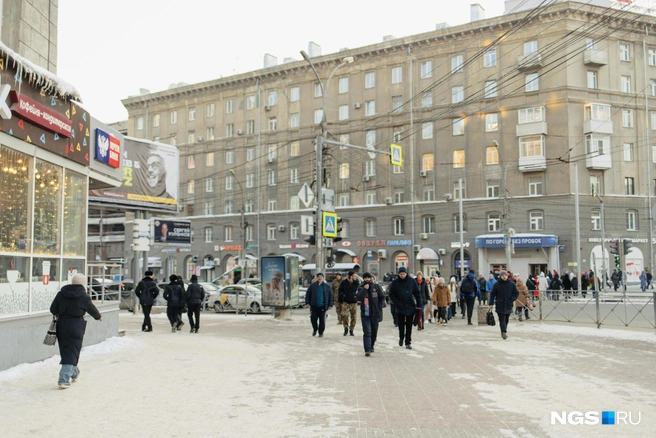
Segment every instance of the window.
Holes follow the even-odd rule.
[[[542,211],[533,211],[529,213],[529,229],[532,231],[539,231],[544,229],[544,215]]]
[[[588,70],[587,73],[587,88],[592,89],[596,89],[598,88],[597,77],[597,72]]]
[[[376,111],[375,99],[370,101],[366,101],[365,104],[365,115],[367,116],[371,116],[375,115]]]
[[[214,140],[215,138],[214,127],[208,127],[206,131],[206,139],[209,140]]]
[[[340,163],[339,178],[342,179],[348,179],[350,175],[350,170],[349,163],[342,163],[341,165]]]
[[[652,79],[650,79],[650,83],[651,93],[652,96],[656,96],[656,80]]]
[[[227,151],[226,152],[226,156],[225,160],[226,164],[233,164],[234,162],[235,152],[231,150]]]
[[[268,211],[276,211],[277,209],[277,200],[269,200],[268,203]]]
[[[196,136],[195,131],[188,131],[188,134],[187,143],[194,143],[196,140]]]
[[[594,50],[596,47],[596,43],[594,39],[586,39],[586,44],[585,49],[588,50]]]
[[[142,117],[138,117],[137,120],[137,130],[140,131],[144,129],[144,118]]]
[[[435,199],[435,191],[433,186],[425,186],[423,189],[423,200],[426,201],[434,201]]]
[[[395,236],[405,235],[404,234],[404,219],[402,218],[395,218],[393,221],[393,232]]]
[[[249,95],[246,99],[246,108],[247,110],[251,110],[254,109],[255,105],[255,96],[253,95]]]
[[[590,179],[591,194],[597,194],[601,195],[602,194],[601,189],[601,180],[600,176],[595,175],[591,175],[589,179]]]
[[[433,137],[433,122],[426,122],[422,123],[422,139],[432,139]]]
[[[215,113],[215,103],[209,103],[207,104],[206,105],[206,117],[209,118],[213,117]]]
[[[296,102],[300,100],[300,88],[298,87],[292,87],[290,90],[290,102]]]
[[[598,210],[592,210],[591,219],[591,229],[594,230],[601,230],[601,222],[600,211]]]
[[[497,181],[487,181],[486,185],[488,186],[486,188],[487,198],[499,198],[500,194],[500,183]]]
[[[375,86],[376,79],[375,72],[367,72],[369,73],[365,73],[365,89],[368,89],[376,87]]]
[[[394,112],[398,112],[402,110],[403,104],[403,100],[402,96],[392,96],[392,111]]]
[[[393,127],[393,139],[394,143],[398,143],[401,142],[402,138],[403,130],[402,132],[402,127]]]
[[[195,157],[192,155],[188,156],[187,157],[187,168],[190,169],[195,169]]]
[[[365,175],[371,176],[375,176],[376,174],[376,161],[374,160],[367,160],[369,161],[365,161]]]
[[[638,218],[637,213],[638,212],[630,210],[632,211],[627,211],[627,231],[638,231],[638,225],[637,220]]]
[[[404,189],[402,188],[394,188],[394,203],[400,203],[404,202]]]
[[[365,198],[366,200],[366,205],[372,205],[376,204],[376,192],[374,191],[367,191],[366,194]]]
[[[544,121],[544,107],[534,107],[530,108],[526,108],[518,110],[518,123],[521,124],[531,123]]]
[[[392,79],[391,83],[394,84],[398,84],[402,82],[402,67],[394,67],[396,68],[392,68]]]
[[[623,146],[623,154],[624,160],[625,162],[629,162],[633,161],[633,144],[631,143],[624,143]]]
[[[421,68],[420,77],[423,79],[432,77],[432,61],[426,61],[421,63]]]
[[[610,105],[595,104],[585,105],[585,120],[589,120],[606,121],[610,120],[611,116],[611,109]]]
[[[376,219],[366,219],[365,222],[365,236],[368,237],[375,237],[376,235]]]
[[[196,119],[196,107],[194,106],[188,108],[188,121],[195,121]]]
[[[349,89],[349,78],[347,77],[343,77],[339,79],[338,86],[338,90],[339,94],[341,94],[348,93]]]
[[[207,201],[209,202],[205,202],[204,207],[204,215],[212,215],[214,214],[214,210],[213,208],[214,206],[212,201]]]
[[[349,116],[349,105],[347,104],[345,105],[340,105],[339,108],[339,116],[338,114],[339,120],[348,120]]]
[[[376,130],[367,130],[365,134],[365,144],[367,147],[376,145]]]
[[[464,71],[463,64],[463,58],[462,54],[457,56],[451,58],[451,72],[453,73],[462,72]]]
[[[299,156],[300,154],[300,141],[292,141],[290,144],[290,156]]]
[[[403,174],[403,166],[392,166],[393,170],[393,174]],[[655,161],[656,159],[656,154],[654,157]]]
[[[177,111],[171,111],[170,116],[170,124],[176,124],[177,122]]]
[[[290,116],[290,126],[291,128],[295,128],[299,127],[300,123],[300,114],[298,113],[291,113]]]
[[[422,108],[428,108],[432,106],[433,104],[433,97],[431,92],[427,92],[422,94],[422,100],[421,102]]]
[[[648,62],[650,66],[656,66],[656,49],[648,49]]]
[[[464,118],[457,118],[453,120],[453,136],[464,135],[465,131],[465,127]]]
[[[524,42],[524,55],[527,55],[538,52],[538,43],[539,42],[535,41]]]
[[[246,234],[246,241],[253,241],[254,239],[254,228],[252,225],[248,225],[245,230]]]
[[[255,129],[255,121],[253,120],[248,120],[246,124],[246,133],[249,134],[254,134]]]
[[[622,126],[626,128],[633,128],[633,113],[631,109],[623,109],[622,112]]]
[[[234,103],[232,99],[226,101],[226,114],[230,114],[233,113],[234,105]]]
[[[270,91],[268,94],[268,106],[273,106],[277,105],[277,91]]]
[[[230,123],[228,124],[226,124],[226,137],[228,138],[233,137],[234,131],[234,124]]]
[[[322,87],[320,83],[315,83],[314,86],[314,97],[321,97],[323,96]]]
[[[453,216],[454,232],[459,233],[461,228],[460,214],[454,214]],[[462,220],[462,230],[463,232],[467,232],[467,215],[463,213]]]
[[[246,187],[249,188],[253,188],[254,186],[255,174],[253,173],[248,173],[246,176]]]
[[[652,112],[651,115],[651,128],[652,130],[656,130],[656,113],[654,112]]]
[[[205,242],[208,243],[212,242],[212,235],[213,229],[210,227],[206,227],[204,230],[204,232]]]
[[[247,148],[246,153],[246,160],[249,161],[253,161],[255,158],[255,148]]]
[[[297,223],[291,223],[290,226],[290,239],[293,240],[298,240],[300,235],[300,225]]]
[[[525,91],[528,92],[532,92],[539,91],[539,74],[537,73],[530,73],[525,75]]]
[[[422,219],[422,232],[425,234],[434,234],[435,232],[435,217],[433,216],[424,216]]]
[[[488,98],[496,97],[497,95],[497,84],[496,80],[492,80],[490,81],[486,81],[485,84],[485,90],[484,88],[485,97]]]
[[[349,206],[350,204],[350,196],[347,192],[346,194],[340,194],[339,201],[339,205],[343,207],[345,206]]]
[[[190,194],[194,194],[195,190],[195,181],[193,180],[189,180],[188,183],[188,188],[187,193]]]
[[[529,178],[528,183],[529,187],[529,195],[532,196],[538,196],[543,195],[543,185],[542,178]]]
[[[457,87],[452,87],[452,103],[458,103],[463,101],[464,99],[464,87],[462,86],[455,86]]]
[[[233,240],[233,227],[229,226],[225,226],[224,229],[224,240],[228,242],[234,241]]]
[[[460,185],[458,181],[457,181],[453,183],[454,191],[454,199],[459,200],[461,195],[460,190]],[[466,199],[466,185],[464,179],[462,182],[462,195],[463,199]]]
[[[529,137],[520,137],[520,158],[537,157],[544,156],[544,136],[533,136]]]
[[[496,66],[496,49],[490,49],[485,52],[484,57],[484,67],[487,68]]]
[[[251,199],[247,200],[246,200],[244,204],[245,209],[245,213],[252,213],[254,209],[254,201]]]
[[[225,181],[225,189],[228,190],[233,190],[233,182],[234,180],[232,175],[227,175]]]
[[[453,167],[456,168],[461,168],[465,167],[465,151],[463,150],[457,150],[453,152]]]
[[[315,124],[319,124],[322,122],[323,114],[323,110],[321,109],[315,109],[314,112],[314,122]]]
[[[159,127],[160,125],[160,114],[155,114],[153,117],[153,127]]]
[[[486,165],[490,165],[499,164],[499,152],[497,147],[495,146],[489,146],[491,147],[486,147]]]
[[[294,184],[295,183],[299,183],[299,173],[297,168],[292,168],[294,169],[290,169],[290,183]]]
[[[270,117],[268,121],[268,125],[269,131],[275,131],[277,128],[277,121],[276,117]]]
[[[298,211],[300,208],[300,200],[299,196],[293,196],[290,198],[290,202],[289,206],[290,210],[294,211]]]
[[[620,43],[620,60],[622,61],[626,61],[626,62],[630,61],[630,52],[629,45],[625,43]]]
[[[271,186],[275,186],[276,184],[276,175],[275,170],[269,170],[268,173],[268,179],[267,177],[268,185]]]
[[[631,80],[630,76],[621,76],[621,91],[624,93],[631,93]]]
[[[487,231],[489,232],[493,232],[500,231],[501,227],[501,218],[499,213],[489,213],[487,216]]]
[[[214,165],[215,152],[208,152],[206,155],[206,167],[213,167]]]
[[[422,170],[425,171],[430,171],[434,170],[434,154],[430,153],[431,154],[423,154],[422,159]]]
[[[628,195],[633,195],[635,194],[634,189],[634,178],[632,177],[625,177],[625,194]]]
[[[269,160],[274,160],[277,156],[277,145],[275,144],[270,144],[272,145],[268,145],[268,153],[267,155]]]
[[[275,240],[276,238],[276,225],[274,224],[267,224],[267,240]]]
[[[485,128],[486,132],[493,132],[498,131],[498,113],[491,113],[485,115]]]

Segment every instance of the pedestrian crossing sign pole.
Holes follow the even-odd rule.
[[[322,234],[324,237],[328,237],[332,238],[337,237],[337,213],[325,212],[324,210],[322,220]]]
[[[402,166],[402,147],[399,145],[395,144],[391,144],[390,149],[390,161],[392,165],[398,166]]]

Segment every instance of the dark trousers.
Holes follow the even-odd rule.
[[[471,322],[472,316],[475,303],[475,295],[471,295],[473,296],[465,296],[465,304],[467,311],[467,319],[470,324]]]
[[[325,310],[323,307],[319,307],[311,306],[311,323],[314,330],[318,330],[319,334],[323,334],[325,327]]]
[[[456,303],[454,302],[452,302],[450,306],[450,314],[451,312],[449,319],[455,317],[456,315]]]
[[[464,318],[465,312],[465,307],[466,305],[464,296],[461,295],[459,299],[459,304],[461,312],[461,314]]]
[[[408,316],[402,313],[397,313],[397,318],[399,333],[399,339],[405,342],[405,345],[411,345],[411,337],[414,315]]]
[[[190,325],[190,328],[194,328],[197,330],[199,327],[199,319],[200,315],[201,305],[200,303],[196,304],[191,304],[187,306],[188,310],[188,312],[187,313]],[[193,318],[195,315],[195,324]]]
[[[438,318],[444,320],[442,321],[447,321],[447,307],[439,307],[438,310]]]
[[[501,332],[502,333],[506,333],[509,320],[510,314],[506,314],[500,313],[497,312],[498,317],[499,321],[499,325]]]
[[[179,310],[180,308],[176,306],[171,306],[167,307],[167,316],[170,322],[171,326],[172,327],[176,327],[182,322],[180,317]]]
[[[529,308],[526,306],[520,306],[515,308],[515,313],[521,317],[522,311],[523,309],[526,319],[530,319],[529,312]]]
[[[152,325],[150,315],[153,306],[151,305],[142,305],[142,308],[144,316],[144,320],[142,326],[142,330],[152,330]]]
[[[378,317],[362,316],[361,319],[363,331],[363,337],[364,351],[368,352],[372,351],[376,341],[379,323]]]
[[[396,326],[398,325],[398,319],[397,314],[395,311],[395,305],[392,303],[390,303],[390,309],[393,319],[395,327]]]

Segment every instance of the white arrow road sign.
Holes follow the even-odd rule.
[[[305,206],[306,208],[309,207],[312,202],[314,198],[314,194],[306,182],[301,188],[299,192],[298,191],[298,195],[301,201]]]
[[[301,235],[313,235],[314,233],[314,219],[312,215],[301,215]]]

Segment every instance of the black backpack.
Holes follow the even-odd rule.
[[[460,289],[463,294],[468,294],[476,293],[477,290],[473,280],[471,278],[467,277],[463,282]]]

